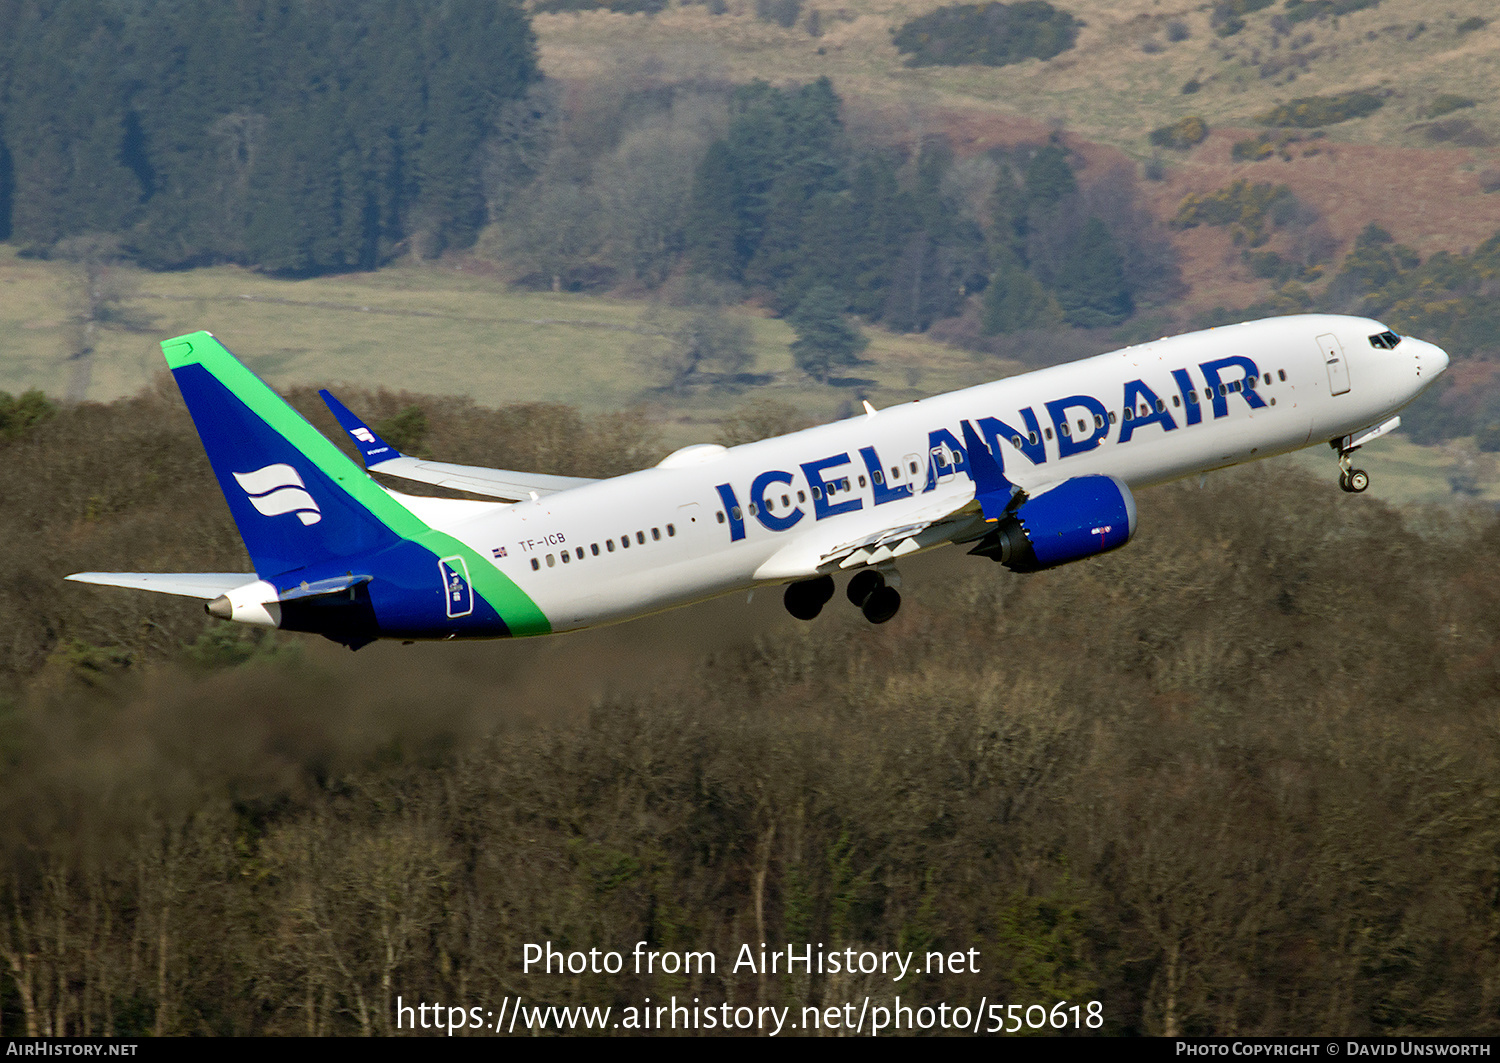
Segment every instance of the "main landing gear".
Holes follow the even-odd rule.
[[[901,598],[897,589],[900,576],[893,570],[863,569],[850,580],[846,592],[850,601],[859,608],[867,620],[873,624],[885,623],[896,615],[900,607]],[[784,603],[789,613],[798,619],[808,621],[816,618],[833,595],[835,588],[833,580],[829,575],[788,584],[784,593]]]
[[[809,621],[817,617],[826,603],[831,599],[835,591],[834,580],[827,575],[820,577],[788,584],[784,593],[784,603],[789,613],[797,619]]]
[[[1363,493],[1369,486],[1370,480],[1367,471],[1352,468],[1352,456],[1357,447],[1346,447],[1342,445],[1348,437],[1330,442],[1330,446],[1337,450],[1340,470],[1339,485],[1342,490],[1349,493]]]
[[[873,624],[882,624],[894,617],[900,608],[901,598],[896,588],[899,578],[893,570],[889,572],[892,582],[888,583],[886,574],[877,569],[863,569],[850,580],[846,592],[848,599],[859,608],[867,620]]]

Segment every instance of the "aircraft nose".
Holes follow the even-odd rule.
[[[1433,344],[1424,342],[1419,350],[1419,363],[1426,376],[1436,376],[1442,373],[1449,365],[1449,357],[1443,349]]]

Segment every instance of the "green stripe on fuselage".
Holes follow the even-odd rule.
[[[550,622],[534,601],[488,559],[450,535],[430,528],[378,485],[344,453],[231,354],[209,332],[197,332],[162,342],[162,349],[171,370],[198,363],[365,508],[399,536],[432,551],[434,558],[460,555],[467,561],[472,588],[492,606],[515,637],[551,633]]]

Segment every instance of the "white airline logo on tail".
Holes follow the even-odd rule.
[[[275,516],[294,512],[304,525],[312,525],[322,520],[319,506],[305,488],[304,482],[295,468],[286,463],[277,463],[249,472],[232,474],[258,512],[266,516]]]

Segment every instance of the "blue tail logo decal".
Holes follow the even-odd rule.
[[[301,476],[293,466],[283,463],[276,463],[245,473],[232,473],[235,479],[259,514],[270,517],[294,512],[305,526],[315,524],[322,520],[320,507],[308,492]]]

